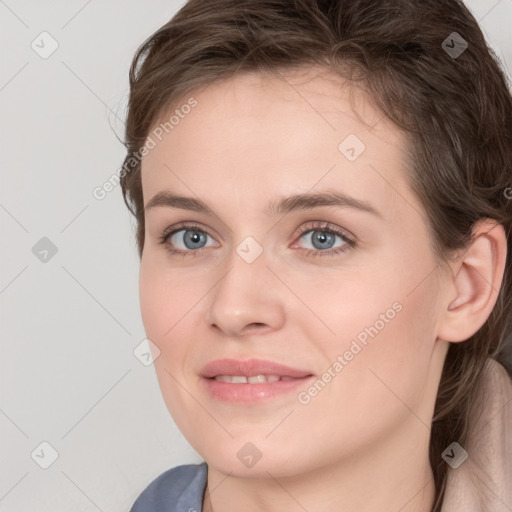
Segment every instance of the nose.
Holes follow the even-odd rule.
[[[254,261],[250,263],[244,259],[234,250],[226,272],[208,296],[209,300],[205,317],[207,324],[227,337],[238,337],[251,334],[270,332],[281,328],[285,320],[285,305],[283,301],[285,294],[284,287],[268,267],[263,253]]]

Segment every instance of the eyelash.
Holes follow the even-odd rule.
[[[346,243],[341,247],[324,251],[313,249],[308,249],[306,255],[309,256],[335,256],[354,248],[356,244],[352,238],[349,238],[345,231],[327,222],[312,221],[306,224],[305,228],[298,235],[298,240],[305,234],[311,231],[317,231],[337,235]],[[191,223],[186,223],[173,227],[172,230],[166,229],[159,238],[159,243],[165,246],[165,250],[171,254],[184,257],[190,255],[195,256],[205,248],[201,248],[194,250],[189,250],[185,251],[172,248],[167,242],[169,238],[177,232],[184,230],[194,231],[198,231],[207,235],[213,238],[209,232],[197,224]]]

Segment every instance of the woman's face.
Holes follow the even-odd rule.
[[[249,74],[213,84],[177,105],[172,124],[153,132],[142,167],[144,205],[163,192],[191,200],[160,201],[145,211],[146,235],[140,270],[140,302],[146,335],[161,351],[154,363],[164,400],[178,427],[194,448],[211,466],[231,475],[291,475],[365,455],[370,457],[399,439],[426,447],[436,394],[447,344],[436,342],[443,281],[432,254],[424,210],[409,186],[404,161],[404,135],[372,107],[366,94],[334,75],[283,78]],[[213,368],[207,379],[204,366],[221,359],[269,361],[299,370],[294,380],[271,382],[220,382],[214,375],[253,376],[257,374],[286,376],[286,370],[251,366]],[[162,235],[174,231],[162,244]],[[196,208],[200,200],[208,210]]]

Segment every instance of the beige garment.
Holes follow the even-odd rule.
[[[470,417],[472,428],[467,447],[463,447],[469,456],[457,469],[449,468],[446,492],[441,512],[512,512],[512,380],[503,366],[495,360],[488,359],[485,369],[485,382],[481,390],[483,400],[478,400],[473,404]],[[448,455],[453,456],[454,452],[450,451]],[[455,453],[459,449],[455,446]]]

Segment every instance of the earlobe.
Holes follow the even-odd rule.
[[[485,219],[478,222],[473,229],[474,239],[463,252],[461,257],[451,265],[451,295],[448,300],[438,331],[438,338],[451,342],[458,342],[465,341],[478,331],[486,321],[491,313],[497,299],[503,278],[507,252],[507,243],[506,236],[503,226],[490,219]]]

